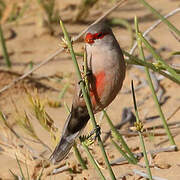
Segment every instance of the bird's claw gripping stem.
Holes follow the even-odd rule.
[[[87,77],[91,75],[92,75],[92,72],[93,71],[89,70],[86,72],[87,73],[82,75],[82,80],[81,78],[78,82],[79,85],[81,82],[84,82],[86,76]]]
[[[101,129],[99,125],[96,125],[96,128],[91,131],[89,135],[90,138],[93,134],[95,134],[94,139],[95,141],[97,137],[100,136],[101,132]]]
[[[79,137],[80,141],[82,142],[86,142],[86,143],[88,146],[92,144],[101,133],[101,129],[99,125],[96,125],[96,128],[92,130],[89,134],[90,135],[85,136],[85,135]],[[95,136],[92,135],[96,134],[95,135]]]

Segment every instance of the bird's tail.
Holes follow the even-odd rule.
[[[80,134],[83,129],[87,123],[89,119],[89,115],[87,112],[82,114],[79,114],[76,109],[72,108],[70,115],[68,117],[64,126],[62,136],[60,141],[57,145],[54,151],[50,157],[50,161],[54,164],[58,163],[59,162],[64,159],[71,149],[74,144],[75,140]]]

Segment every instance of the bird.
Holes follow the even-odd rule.
[[[114,35],[111,28],[104,21],[93,25],[89,28],[85,34],[84,39],[85,43],[85,47],[87,54],[87,68],[89,72],[87,76],[89,85],[89,94],[94,114],[104,109],[114,100],[121,88],[125,77],[126,67],[122,51],[119,44]],[[49,159],[53,164],[57,164],[65,158],[71,149],[75,142],[75,141],[80,135],[87,123],[90,118],[82,92],[78,80],[75,86],[74,96],[70,113],[64,125],[60,141],[55,148]]]

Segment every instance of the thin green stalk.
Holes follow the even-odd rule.
[[[176,145],[169,128],[167,123],[165,119],[165,117],[162,111],[160,104],[159,104],[157,96],[151,79],[148,67],[145,67],[145,70],[148,81],[153,97],[155,103],[163,124],[167,134],[170,142],[172,145]],[[140,53],[141,57],[145,62],[145,58],[142,46],[142,41],[141,41],[142,39],[140,38],[138,24],[136,16],[135,19],[135,24],[137,39],[138,46]]]
[[[65,84],[65,85],[59,94],[58,98],[61,100],[64,96],[67,91],[67,90],[69,87],[70,83],[69,82]]]
[[[82,167],[84,169],[88,169],[85,163],[85,162],[82,157],[77,147],[77,146],[76,142],[73,146],[74,152],[76,157],[78,161]]]
[[[0,26],[0,42],[1,40],[2,51],[6,64],[8,67],[9,69],[11,66],[11,64],[7,50],[5,40],[3,34],[2,28],[1,27],[1,23]]]
[[[27,176],[28,180],[30,180],[29,170],[28,169],[27,162],[25,160],[25,164]]]
[[[44,164],[42,168],[42,169],[37,179],[37,180],[41,180],[41,178],[43,174],[44,168]]]
[[[126,63],[129,64],[138,65],[150,68],[152,70],[155,72],[157,72],[165,77],[178,84],[180,84],[180,83],[177,79],[163,71],[161,69],[158,65],[158,67],[153,64],[149,63],[145,61],[143,61],[140,59],[136,57],[129,54],[128,52],[124,51],[123,52],[124,54],[129,57],[129,59],[125,59]],[[179,73],[179,70],[176,71]]]
[[[88,76],[87,72],[88,74],[88,67],[87,56],[86,47],[84,50],[84,54],[83,58],[84,62],[84,73],[85,85],[88,95],[89,93],[89,87]]]
[[[82,91],[84,99],[86,103],[87,109],[90,116],[91,121],[94,129],[97,129],[97,124],[95,120],[94,114],[93,114],[91,102],[89,96],[86,91],[84,82],[83,82],[81,74],[74,52],[71,41],[67,32],[64,26],[62,21],[60,19],[60,24],[62,29],[70,51],[72,58],[76,71],[80,84],[80,87]],[[103,156],[105,160],[106,165],[108,169],[112,180],[114,180],[116,179],[114,174],[113,172],[107,156],[100,136],[99,134],[97,138],[98,139],[98,143],[102,152]]]
[[[9,171],[13,177],[14,179],[15,180],[19,180],[19,177],[13,172],[9,169]]]
[[[69,114],[70,113],[70,109],[65,101],[64,102],[64,106],[66,110],[68,113]]]
[[[163,16],[156,10],[151,6],[144,0],[139,0],[139,2],[140,2],[146,7],[155,15],[160,19],[166,24],[167,24],[167,26],[179,36],[180,36],[180,30],[179,30],[172,24]]]
[[[78,56],[83,57],[83,53],[79,52],[75,52],[75,56]]]
[[[109,161],[106,153],[104,147],[103,143],[99,134],[97,138],[98,139],[98,143],[100,147],[101,151],[105,161],[105,163],[109,171],[109,173],[111,177],[112,180],[116,180],[116,178],[113,172]]]
[[[19,169],[21,173],[22,179],[25,180],[25,179],[21,166],[16,154],[15,153],[16,160],[18,164]]]
[[[73,146],[73,149],[76,157],[78,161],[82,167],[83,169],[87,169],[87,167],[84,160],[83,159],[77,147],[77,146],[76,142]],[[67,104],[64,102],[64,105],[69,115],[70,111],[70,110]]]
[[[121,154],[130,164],[134,164],[134,161],[122,150],[116,142],[111,139],[111,141],[112,143]]]
[[[143,36],[141,32],[138,32],[138,36],[145,45],[150,51],[155,59],[159,62],[162,63],[162,64],[167,71],[172,74],[172,76],[178,80],[180,83],[180,77],[173,68],[170,67],[160,56],[156,53],[154,49],[151,45]]]
[[[146,167],[148,175],[150,180],[152,180],[152,176],[151,171],[149,166],[149,162],[147,156],[147,154],[144,142],[143,137],[141,133],[142,133],[142,129],[143,127],[141,121],[140,121],[137,108],[135,95],[134,91],[133,80],[131,84],[132,88],[133,100],[135,112],[136,118],[136,129],[137,129],[140,140],[140,141],[142,148],[144,156]]]
[[[166,70],[166,69],[163,65],[155,63],[150,63],[145,61],[145,62],[142,60],[138,58],[137,57],[130,54],[126,51],[122,50],[124,55],[130,58],[126,59],[125,60],[127,64],[133,64],[143,66],[148,66],[148,68],[152,69],[152,70],[157,72],[162,70]],[[173,68],[171,67],[176,73],[180,74],[180,69]]]
[[[103,111],[104,115],[105,116],[108,123],[112,131],[117,139],[121,142],[122,146],[129,155],[131,159],[133,164],[137,164],[137,160],[134,156],[133,154],[124,140],[122,136],[117,130],[114,126],[107,113],[104,109]]]
[[[89,158],[89,159],[94,166],[94,167],[102,180],[106,180],[98,165],[97,164],[89,150],[87,145],[83,142],[82,143],[82,144]]]
[[[27,1],[23,6],[19,13],[18,17],[16,18],[19,19],[22,17],[24,17],[22,16],[26,13],[25,12],[29,7],[30,3]]]

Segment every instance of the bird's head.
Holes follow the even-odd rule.
[[[92,45],[94,44],[103,42],[108,40],[108,36],[109,38],[112,34],[112,32],[110,28],[103,22],[96,24],[90,27],[86,33],[85,36],[85,42],[88,44]]]

